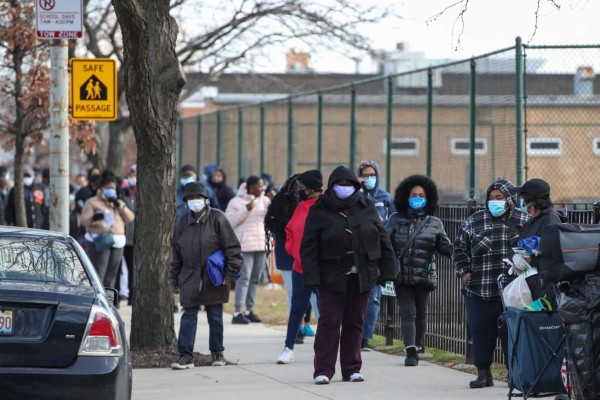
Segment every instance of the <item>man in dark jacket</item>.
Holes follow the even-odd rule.
[[[314,345],[315,353],[315,370],[313,376],[316,384],[328,384],[333,376],[339,347],[342,376],[344,380],[358,382],[365,379],[360,372],[362,364],[360,350],[364,318],[371,288],[380,281],[393,280],[397,274],[390,240],[373,203],[359,194],[360,183],[354,172],[340,165],[330,175],[328,189],[310,209],[306,221],[300,252],[304,272],[303,277],[304,286],[319,290],[319,304],[321,313]]]
[[[516,193],[520,195],[523,207],[522,211],[526,211],[532,217],[524,226],[517,240],[528,238],[534,236],[540,237],[542,233],[543,227],[568,221],[564,216],[554,209],[550,196],[550,187],[546,181],[536,178],[527,181],[523,186],[511,188],[511,193]],[[541,297],[546,297],[551,303],[554,309],[556,306],[556,294],[552,282],[542,282],[539,274],[527,277],[527,282],[531,292],[533,301]],[[518,270],[523,270],[530,266],[538,267],[538,260],[534,257],[527,260],[520,254],[513,255],[513,262]]]
[[[384,223],[395,211],[394,198],[391,194],[384,190],[379,188],[381,179],[379,165],[373,160],[364,160],[359,164],[358,171],[358,176],[362,187],[361,192],[363,196],[373,201],[378,212]],[[380,309],[381,295],[381,285],[375,285],[371,291],[364,324],[361,346],[361,351],[371,351],[368,341],[373,338],[376,323]]]
[[[46,203],[44,188],[42,185],[34,182],[34,170],[29,166],[25,166],[23,182],[24,186],[24,196],[27,225],[28,228],[44,229],[46,214],[44,210]],[[6,223],[9,225],[16,225],[16,200],[13,186],[8,195],[8,199],[5,212]]]
[[[229,284],[240,270],[242,263],[241,246],[229,221],[221,211],[210,207],[208,197],[204,185],[198,182],[185,184],[183,198],[190,211],[176,223],[172,243],[173,255],[170,273],[170,281],[172,292],[180,295],[180,301],[184,309],[181,319],[178,346],[180,358],[170,366],[174,369],[186,369],[194,367],[193,352],[196,333],[198,311],[201,305],[205,305],[209,327],[209,348],[212,354],[213,366],[225,366],[223,339],[223,304],[229,301]],[[208,276],[207,265],[207,258],[220,250],[223,252],[225,281],[215,285]]]

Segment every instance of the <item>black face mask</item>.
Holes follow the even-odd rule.
[[[305,190],[301,190],[303,191],[300,191],[298,195],[299,195],[300,200],[303,201],[307,200],[309,196],[309,194],[307,194]]]

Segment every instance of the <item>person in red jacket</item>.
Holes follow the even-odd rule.
[[[285,229],[286,233],[286,241],[285,246],[287,253],[291,255],[294,259],[292,275],[292,283],[293,287],[290,313],[288,320],[288,326],[284,349],[279,356],[277,360],[277,364],[288,364],[294,361],[293,349],[298,332],[304,316],[307,311],[313,291],[303,286],[302,267],[300,256],[300,248],[306,219],[309,209],[314,205],[322,191],[323,180],[321,172],[317,170],[309,170],[300,175],[297,182],[298,188],[298,194],[301,200]]]

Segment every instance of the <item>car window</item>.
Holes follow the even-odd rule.
[[[0,281],[25,281],[68,284],[77,285],[91,285],[88,277],[73,246],[66,242],[52,238],[34,238],[19,236],[12,237],[3,235],[0,239]]]

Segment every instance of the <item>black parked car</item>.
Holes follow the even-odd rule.
[[[0,399],[85,399],[131,399],[132,377],[131,359],[123,322],[113,304],[114,290],[105,290],[85,252],[74,239],[61,233],[14,227],[0,227]]]

